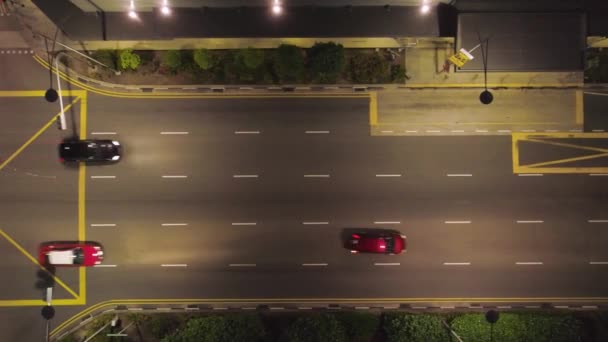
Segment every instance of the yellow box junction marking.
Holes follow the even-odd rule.
[[[584,123],[584,104],[583,91],[578,89],[575,93],[575,99],[576,115],[575,113],[576,124],[583,125]]]
[[[608,159],[605,166],[593,167],[557,166],[560,164],[608,157],[608,148],[603,148],[585,145],[579,140],[590,139],[606,139],[608,143],[608,133],[512,133],[512,147],[513,173],[559,173],[563,174],[576,173],[608,173]],[[547,161],[524,165],[520,163],[520,150],[519,142],[524,141],[534,143],[562,147],[570,149],[577,149],[583,151],[592,151],[597,153],[593,154]],[[550,139],[577,139],[576,142],[569,143],[554,141]]]
[[[58,277],[49,273],[53,277],[54,281],[66,290],[75,299],[53,299],[52,305],[81,305],[85,304],[85,300],[82,281],[84,273],[81,267],[80,274],[80,295],[78,294],[69,287]],[[20,154],[54,123],[62,113],[62,111],[52,116],[52,118],[4,161],[0,165],[0,171],[4,168]],[[82,90],[68,90],[62,92],[61,96],[70,97],[75,97],[72,102],[64,107],[63,113],[67,112],[74,104],[84,99],[84,109],[81,105],[81,121],[84,114],[86,118],[86,104],[87,92]],[[27,306],[37,306],[46,305],[46,302],[41,299],[22,299],[18,300],[0,300],[0,307]],[[26,91],[0,91],[0,97],[44,97],[46,91],[28,90]],[[30,254],[4,231],[0,229],[0,235],[12,244],[20,252],[41,269],[48,272],[43,266],[39,264],[38,260]],[[84,241],[84,233],[81,235],[79,230],[79,239],[82,235]],[[79,209],[79,225],[81,212]],[[79,173],[79,180],[82,177]],[[84,228],[84,218],[82,224]],[[83,202],[85,197],[82,197]]]
[[[85,229],[86,225],[85,189],[86,181],[86,166],[84,162],[80,162],[79,165],[78,192],[78,237],[79,241],[86,241],[86,233]],[[86,92],[81,98],[80,111],[80,139],[84,140],[87,136],[87,117],[88,101]],[[83,304],[86,304],[86,269],[83,267],[79,267],[79,294]]]
[[[377,96],[377,92],[374,91],[369,93],[370,98],[369,99],[369,122],[370,126],[376,126],[378,123],[378,109]]]

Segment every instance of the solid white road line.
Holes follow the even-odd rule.
[[[187,223],[162,223],[161,226],[186,226],[189,224]]]
[[[606,219],[591,219],[593,220],[588,220],[588,223],[608,223],[608,220]]]
[[[462,130],[453,130],[450,132],[457,133],[463,133],[466,131]]]
[[[374,263],[375,266],[398,266],[401,264],[399,263]]]
[[[605,174],[589,174],[589,176],[608,176],[608,173],[603,173]]]
[[[416,133],[419,131],[417,130],[407,130],[404,132],[409,133]]]
[[[103,223],[105,224],[90,224],[91,227],[114,227],[117,225],[115,224],[109,224]]]
[[[269,307],[270,310],[284,310],[284,307]]]
[[[520,131],[522,132],[536,132],[536,130],[526,129],[522,130]]]
[[[361,307],[357,306],[356,305],[355,310],[367,310],[371,308],[369,307]]]
[[[453,306],[440,306],[440,309],[455,309],[455,307]]]
[[[539,176],[543,176],[543,174],[534,174],[531,173],[527,174],[518,174],[518,176],[523,177],[530,176],[528,177]]]
[[[512,131],[510,130],[498,130],[499,133],[509,133]]]
[[[101,264],[97,265],[94,265],[94,267],[98,267],[113,268],[117,267],[117,265],[109,264]]]
[[[330,223],[327,221],[320,221],[316,222],[312,221],[313,222],[302,222],[303,225],[326,225]]]
[[[211,309],[216,310],[228,310],[228,308],[226,307],[214,307]]]
[[[320,266],[328,266],[328,264],[326,263],[305,263],[301,265],[304,266],[313,266],[311,267]]]
[[[163,175],[162,178],[171,179],[182,178],[186,178],[189,176],[185,175]]]
[[[511,309],[512,307],[507,305],[505,306],[497,306],[497,308],[502,309]]]
[[[537,305],[527,305],[529,306],[524,306],[525,308],[530,309],[537,309],[541,307]]]
[[[521,224],[538,223],[544,223],[544,221],[542,220],[517,220],[516,223]]]
[[[188,135],[189,133],[190,132],[181,131],[177,131],[175,132],[160,132],[161,135]]]
[[[306,174],[305,173],[304,178],[328,178],[331,176],[328,174]]]
[[[592,132],[605,132],[605,130],[601,129],[593,129]]]
[[[235,131],[234,134],[260,134],[260,131]]]
[[[544,263],[542,262],[517,262],[514,264],[519,265],[541,265]]]
[[[161,264],[161,267],[187,267],[187,264]]]
[[[384,225],[395,224],[401,224],[401,222],[399,221],[374,221],[374,224],[380,224]]]
[[[377,174],[374,176],[379,177],[400,177],[403,175],[401,174]]]
[[[585,309],[596,309],[599,307],[595,305],[583,305],[582,308]]]
[[[608,265],[608,261],[590,261],[589,264],[592,265]]]
[[[304,132],[307,134],[328,134],[331,132],[328,130],[323,130],[319,131],[313,130],[308,130]]]
[[[254,174],[236,174],[238,175],[233,175],[233,178],[258,178],[258,175]]]
[[[144,309],[142,308],[127,308],[128,311],[141,311]]]
[[[390,134],[395,132],[391,130],[390,130],[382,130],[381,133],[386,134]]]
[[[118,133],[114,132],[91,132],[91,135],[115,135]]]
[[[159,307],[161,308],[156,308],[157,311],[171,311],[171,308],[167,307]]]
[[[237,263],[235,264],[229,264],[229,267],[255,267],[258,265],[254,264],[243,264]]]
[[[477,133],[486,133],[489,131],[487,130],[476,130]]]
[[[467,266],[472,264],[469,262],[444,262],[443,265],[450,266]]]
[[[91,176],[92,179],[114,179],[117,177],[115,176]]]
[[[426,130],[427,133],[439,133],[442,131],[438,130]]]
[[[312,307],[298,307],[299,310],[312,310]]]
[[[256,222],[234,222],[230,225],[237,226],[255,226],[256,224]]]
[[[445,221],[445,224],[469,224],[472,222],[469,220],[465,220],[461,221]]]
[[[447,174],[448,177],[471,177],[474,175],[472,174]]]

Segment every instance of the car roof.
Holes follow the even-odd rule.
[[[58,251],[51,251],[47,253],[48,259],[51,264],[72,264],[74,263],[74,259],[75,257],[72,249],[68,250]]]

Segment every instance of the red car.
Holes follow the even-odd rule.
[[[66,243],[42,244],[39,250],[39,261],[41,265],[46,266],[50,265],[55,266],[92,266],[100,264],[103,260],[104,256],[103,248],[100,244],[92,242],[68,242]]]
[[[398,233],[373,233],[368,232],[364,233],[360,233],[352,234],[347,242],[347,248],[351,250],[351,253],[370,253],[393,254],[399,254],[406,250],[406,236]]]

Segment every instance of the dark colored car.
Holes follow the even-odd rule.
[[[74,162],[78,161],[91,162],[117,162],[121,157],[121,147],[119,141],[109,140],[65,140],[59,146],[59,154],[61,162]]]
[[[351,253],[370,253],[393,254],[399,254],[406,250],[406,236],[396,232],[394,233],[386,233],[366,232],[364,233],[356,233],[351,235],[346,244],[348,249],[350,249]]]
[[[92,266],[100,264],[104,258],[104,252],[102,247],[100,244],[92,242],[72,242],[70,243],[66,243],[44,244],[40,246],[39,253],[39,261],[41,265],[46,266],[50,265],[57,266]]]

